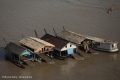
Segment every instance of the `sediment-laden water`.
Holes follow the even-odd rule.
[[[62,26],[64,26],[68,29],[78,33],[95,36],[120,42],[120,36],[119,38],[120,30],[120,1],[118,0],[86,0],[0,0],[0,45],[1,47],[6,45],[9,41],[17,41],[23,37],[34,36],[34,28],[38,31],[40,38],[44,33],[43,29],[46,28],[48,33],[53,34],[54,34],[52,28],[54,27],[56,31],[56,32],[60,32],[62,30]],[[55,60],[55,64],[37,63],[32,63],[24,69],[21,69],[17,67],[13,64],[9,62],[4,59],[4,51],[0,49],[0,78],[4,80],[1,76],[32,76],[32,80],[120,80],[120,54],[105,53],[104,51],[103,53],[97,52],[100,54],[86,56],[84,61],[77,61],[73,59],[67,59],[63,61]],[[113,11],[109,14],[107,13],[107,9],[112,7]],[[25,80],[27,79],[22,79]]]

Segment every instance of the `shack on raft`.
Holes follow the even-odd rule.
[[[16,43],[11,42],[8,44],[7,45],[5,48],[6,52],[6,57],[5,55],[6,59],[7,59],[19,66],[23,66],[24,63],[25,65],[27,60],[28,61],[33,60],[33,53],[27,49],[23,47]]]
[[[42,37],[41,38],[41,39],[46,41],[50,43],[55,45],[54,51],[54,55],[58,56],[59,57],[64,58],[68,56],[73,55],[75,52],[76,54],[76,44],[74,44],[64,39],[48,34],[46,34]]]
[[[27,48],[33,52],[34,52],[34,57],[36,61],[39,61],[44,60],[46,62],[50,61],[53,57],[52,53],[53,55],[53,48],[56,47],[52,44],[38,38],[32,37],[28,37],[30,38],[25,38],[19,41],[21,45]]]
[[[86,52],[90,52],[90,44],[91,40],[89,40],[85,37],[81,35],[71,31],[69,31],[65,29],[62,29],[64,30],[57,34],[58,38],[59,37],[69,41],[77,45],[77,53],[78,51],[78,54],[81,47],[83,51],[84,50]]]

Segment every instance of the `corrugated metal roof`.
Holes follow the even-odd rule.
[[[50,43],[55,45],[55,48],[59,49],[59,50],[65,46],[69,41],[66,40],[58,37],[53,36],[49,34],[47,34],[42,37],[40,38]]]
[[[107,43],[118,43],[110,40],[106,40],[104,39],[91,36],[84,35],[75,33],[75,32],[70,31],[66,30],[63,30],[63,31],[57,34],[57,36],[61,37],[62,38],[77,44],[81,44],[81,42],[85,40],[86,39],[87,39],[98,42]]]
[[[25,38],[19,41],[21,44],[26,46],[32,49],[34,49],[34,52],[38,52],[42,50],[42,48],[44,48],[46,46],[54,47],[55,46],[43,40],[37,38],[31,37],[28,38]]]
[[[75,33],[71,31],[63,30],[62,32],[57,34],[57,36],[58,36],[64,39],[77,44],[82,44],[80,43],[86,39],[84,36],[83,36],[79,34]]]
[[[16,43],[11,42],[8,44],[7,45],[5,48],[6,50],[12,53],[19,55],[24,51],[27,49],[21,46],[16,44]]]
[[[32,49],[36,50],[34,51],[41,49],[42,47],[43,49],[45,45],[30,38],[26,38],[19,41],[19,42],[24,45],[31,48]]]
[[[41,43],[42,43],[47,46],[55,47],[56,46],[52,44],[40,39],[32,37],[29,37],[32,39]]]
[[[112,43],[110,44],[117,43],[119,42],[108,40],[106,40],[101,38],[90,36],[86,36],[86,38],[92,40],[96,42],[107,43]]]

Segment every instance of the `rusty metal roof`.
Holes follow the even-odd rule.
[[[50,43],[55,45],[55,48],[60,49],[64,47],[69,41],[66,40],[59,37],[55,37],[55,36],[48,34],[46,34],[42,37],[40,38]]]
[[[58,36],[64,39],[74,43],[77,44],[82,44],[80,43],[86,39],[86,37],[84,37],[84,36],[71,31],[63,30],[63,31],[57,34],[57,36]]]
[[[79,34],[71,31],[65,30],[62,31],[56,35],[62,38],[77,44],[82,44],[80,43],[86,39],[98,42],[107,43],[118,43],[115,41],[107,40],[100,38],[86,35]]]
[[[10,43],[9,42],[5,48],[7,51],[17,55],[19,55],[25,50],[27,49],[15,43],[11,42]]]

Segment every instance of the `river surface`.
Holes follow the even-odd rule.
[[[9,42],[11,41],[15,41],[15,42],[25,37],[34,36],[34,29],[38,31],[39,37],[40,37],[45,34],[43,29],[46,28],[47,32],[54,35],[53,31],[53,27],[55,28],[56,32],[60,32],[61,31],[63,26],[67,29],[75,32],[87,35],[89,35],[111,40],[120,42],[120,0],[0,0],[0,46],[3,47]],[[40,63],[33,63],[28,66],[24,69],[19,68],[4,59],[4,54],[5,54],[2,48],[0,50],[0,80],[6,80],[1,76],[31,76],[33,77],[29,80],[120,80],[120,54],[116,53],[115,53],[96,52],[100,54],[93,55],[89,55],[85,56],[85,60],[81,61],[74,60],[69,58],[63,61],[57,60],[56,59],[54,64]],[[112,13],[111,11],[109,15],[106,11],[110,8],[112,8]],[[10,78],[7,80],[15,80]],[[26,80],[26,78],[22,79],[20,80]]]

